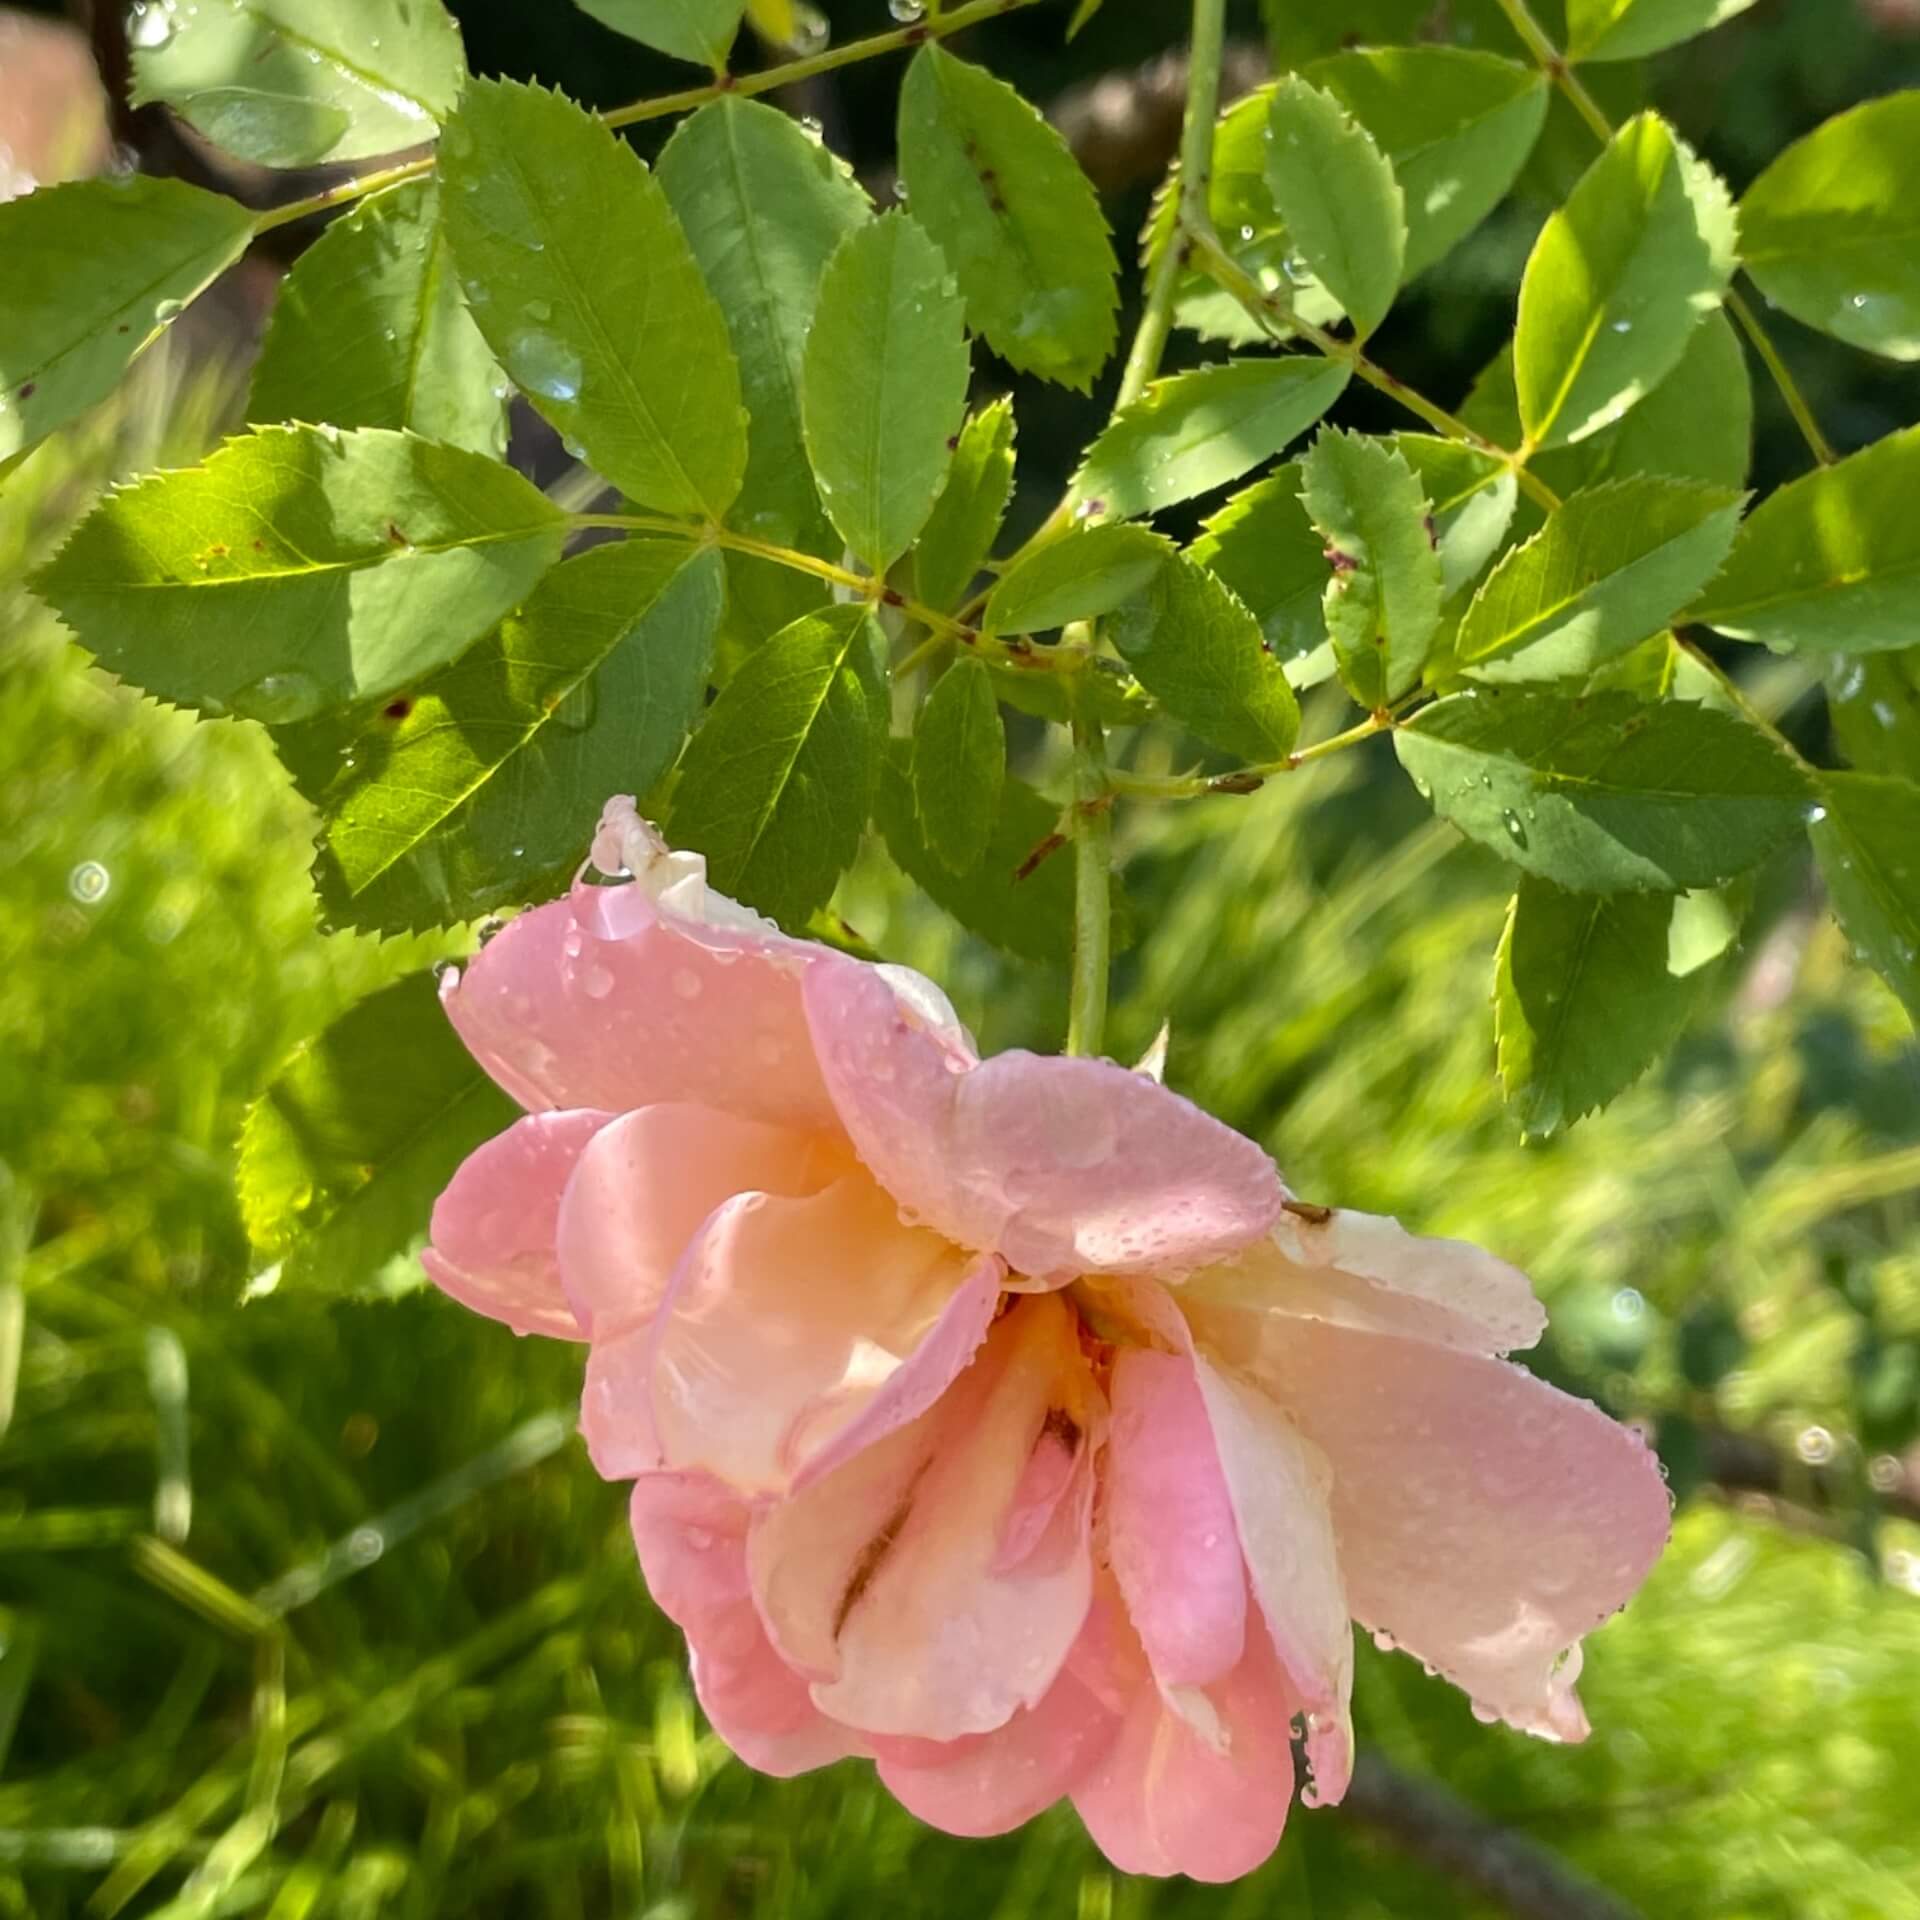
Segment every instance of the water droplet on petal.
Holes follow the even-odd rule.
[[[672,983],[675,993],[683,999],[690,1000],[696,999],[701,995],[702,985],[699,977],[691,968],[681,968],[674,973]]]
[[[588,997],[594,999],[604,999],[611,991],[614,983],[612,974],[604,967],[596,964],[588,967],[581,976],[581,989]]]

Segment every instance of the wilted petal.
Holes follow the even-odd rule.
[[[1245,1628],[1246,1577],[1237,1528],[1202,1396],[1190,1360],[1146,1348],[1123,1349],[1112,1374],[1112,1421],[1106,1463],[1106,1507],[1109,1559],[1156,1677],[1164,1687],[1204,1686],[1233,1669],[1241,1659]]]
[[[966,1253],[930,1231],[902,1226],[893,1203],[863,1171],[803,1199],[742,1194],[717,1210],[688,1248],[652,1328],[649,1374],[653,1426],[665,1467],[708,1470],[744,1494],[781,1492],[920,1415],[971,1359],[992,1321],[1003,1271],[998,1260]]]
[[[1105,1061],[1008,1052],[976,1065],[953,1035],[920,1019],[873,968],[828,958],[808,969],[803,994],[819,1060],[839,1113],[862,1159],[905,1208],[963,1245],[997,1249],[1017,1272],[1039,1277],[1122,1270],[1179,1271],[1221,1260],[1267,1230],[1284,1194],[1271,1161],[1252,1143],[1152,1081]]]
[[[772,1775],[789,1776],[865,1750],[858,1736],[818,1713],[803,1682],[775,1654],[752,1603],[745,1565],[746,1507],[705,1475],[660,1474],[641,1479],[634,1488],[629,1514],[644,1577],[654,1601],[687,1634],[696,1693],[715,1730],[746,1763]]]
[[[1074,1803],[1096,1844],[1121,1871],[1160,1875],[1180,1873],[1208,1883],[1231,1880],[1253,1870],[1269,1857],[1284,1831],[1294,1782],[1289,1728],[1299,1708],[1266,1635],[1249,1633],[1240,1665],[1206,1692],[1217,1734],[1211,1740],[1150,1685],[1139,1687],[1116,1741],[1073,1792]]]
[[[1525,1274],[1471,1243],[1413,1236],[1391,1218],[1341,1209],[1288,1210],[1276,1220],[1267,1238],[1226,1262],[1191,1277],[1185,1291],[1198,1304],[1283,1313],[1363,1330],[1384,1332],[1478,1353],[1502,1353],[1535,1344],[1547,1320]]]
[[[468,1307],[502,1321],[518,1331],[579,1340],[583,1334],[562,1288],[555,1257],[556,1221],[564,1189],[583,1151],[612,1117],[603,1111],[582,1110],[526,1116],[469,1155],[435,1204],[423,1266],[438,1286]]]
[[[596,1106],[618,1111],[661,1103],[691,1102],[780,1125],[831,1129],[836,1115],[819,1076],[800,1002],[799,974],[818,949],[752,929],[698,924],[666,915],[639,884],[575,887],[571,896],[515,918],[442,992],[447,1014],[479,1063],[511,1096],[528,1108]]]
[[[934,1408],[755,1520],[748,1560],[761,1613],[785,1659],[814,1677],[814,1699],[831,1716],[875,1733],[949,1740],[1003,1726],[1019,1708],[1035,1706],[1053,1684],[1087,1613],[1092,1577],[1088,1544],[1093,1426],[1102,1415],[1077,1347],[1073,1317],[1053,1296],[1026,1297],[998,1321],[979,1356]],[[1054,1486],[1045,1524],[1014,1563],[1005,1552],[1010,1525],[1031,1506],[1037,1486]],[[1051,1448],[1070,1456],[1071,1474],[1056,1486],[1056,1468],[1034,1457]]]
[[[557,1245],[563,1282],[580,1324],[596,1338],[651,1320],[682,1255],[710,1213],[736,1194],[756,1192],[795,1197],[812,1194],[851,1171],[852,1159],[841,1137],[787,1129],[692,1104],[646,1106],[613,1119],[583,1153],[561,1203]]]
[[[1555,1390],[1511,1363],[1339,1328],[1295,1321],[1273,1330],[1244,1356],[1326,1456],[1333,1469],[1332,1509],[1353,1613],[1461,1686],[1482,1708],[1521,1728],[1552,1737],[1580,1738],[1586,1727],[1562,1657],[1631,1596],[1663,1548],[1670,1526],[1670,1502],[1655,1460],[1636,1435],[1590,1404]]]

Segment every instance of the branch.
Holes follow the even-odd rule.
[[[1582,1876],[1551,1850],[1479,1812],[1438,1782],[1404,1773],[1371,1753],[1361,1753],[1341,1810],[1423,1865],[1479,1892],[1517,1920],[1640,1920],[1636,1910]]]

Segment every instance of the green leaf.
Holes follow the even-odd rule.
[[[1301,470],[1298,462],[1288,462],[1235,496],[1203,524],[1202,532],[1187,550],[1189,559],[1213,571],[1255,617],[1268,648],[1282,663],[1300,659],[1327,644],[1322,601],[1329,576],[1324,543],[1300,497]]]
[[[1537,68],[1491,54],[1446,46],[1358,47],[1312,63],[1304,77],[1334,96],[1375,141],[1403,192],[1406,233],[1403,278],[1410,279],[1440,259],[1484,220],[1514,184],[1546,117],[1549,87]]]
[[[802,408],[807,448],[826,511],[852,551],[879,575],[906,551],[923,528],[943,485],[964,412],[969,366],[962,305],[938,247],[910,217],[896,210],[847,234],[826,266],[803,365]]]
[[[565,518],[518,473],[478,455],[386,430],[275,427],[227,443],[198,467],[153,475],[104,499],[33,583],[101,664],[162,699],[211,713],[234,712],[266,722],[291,722],[402,688],[458,654],[520,600],[561,553]]]
[[[966,872],[979,864],[994,833],[1006,771],[1005,731],[990,676],[978,660],[957,660],[929,691],[915,722],[911,766],[914,807],[926,845],[955,873]]]
[[[898,161],[916,216],[944,253],[966,294],[968,322],[1002,358],[1018,369],[1085,390],[1113,350],[1117,332],[1117,262],[1097,196],[1060,135],[1013,87],[929,42],[915,55],[899,94]]]
[[[1750,7],[1755,0],[1567,0],[1568,59],[1574,63],[1634,59],[1665,50],[1709,31]]]
[[[383,154],[429,141],[460,95],[466,71],[459,31],[437,0],[198,0],[192,5],[155,1],[133,33],[134,106],[160,102],[174,109],[213,144],[246,160],[273,167],[298,167]]]
[[[415,973],[360,1001],[299,1050],[247,1112],[239,1148],[238,1188],[248,1235],[261,1259],[280,1262],[279,1290],[347,1294],[369,1287],[384,1264],[424,1235],[434,1202],[466,1155],[519,1118],[519,1109],[478,1067],[440,1008],[432,975]]]
[[[1765,295],[1799,320],[1861,348],[1900,361],[1920,360],[1920,215],[1915,208],[1914,181],[1920,174],[1920,89],[1883,96],[1835,117],[1779,155],[1748,191],[1740,206],[1743,261]]]
[[[1336,99],[1296,74],[1278,80],[1273,90],[1267,127],[1266,178],[1276,209],[1308,267],[1351,319],[1356,339],[1363,340],[1385,318],[1400,284],[1406,241],[1405,208],[1400,184],[1370,136]]]
[[[1634,1082],[1679,1034],[1699,996],[1700,973],[1675,974],[1668,965],[1675,898],[1661,893],[1603,895],[1572,893],[1529,876],[1513,897],[1496,958],[1494,999],[1499,1071],[1508,1102],[1526,1135],[1547,1136],[1605,1105]]]
[[[686,61],[723,73],[745,6],[745,0],[575,0],[582,10],[618,33]]]
[[[1432,512],[1419,478],[1397,447],[1386,441],[1328,429],[1318,436],[1301,464],[1304,504],[1326,543],[1331,571],[1324,588],[1323,614],[1345,685],[1358,703],[1369,710],[1381,709],[1417,682],[1439,620],[1443,586],[1442,566],[1428,522]]]
[[[317,870],[322,905],[334,921],[388,933],[460,922],[562,889],[610,792],[647,793],[672,765],[705,694],[724,591],[722,556],[678,542],[633,540],[588,551],[555,567],[495,633],[378,717],[350,744],[320,805],[327,817]]]
[[[1885,437],[1831,467],[1820,468],[1775,491],[1746,519],[1725,568],[1687,616],[1737,638],[1759,641],[1784,652],[1860,652],[1908,648],[1920,627],[1920,517],[1912,509],[1920,484],[1920,426]]]
[[[690,516],[722,516],[739,491],[748,453],[740,374],[722,314],[661,188],[632,150],[593,117],[558,94],[512,82],[471,82],[447,127],[440,148],[445,231],[476,322],[516,384],[593,468],[643,506]]]
[[[1674,369],[1694,328],[1719,305],[1735,263],[1735,221],[1725,189],[1710,169],[1654,114],[1642,114],[1623,126],[1543,229],[1529,258],[1519,298],[1515,364],[1520,414],[1531,442],[1550,446],[1580,439],[1616,420]]]
[[[1010,398],[1002,397],[970,417],[962,430],[944,484],[913,553],[914,589],[917,599],[944,612],[960,603],[988,558],[1003,518],[1013,485],[1015,425]]]
[[[1830,663],[1827,684],[1828,711],[1842,751],[1857,771],[1912,776],[1920,766],[1920,645],[1905,650],[1852,657],[1838,654]]]
[[[839,543],[822,512],[806,458],[801,426],[800,390],[805,342],[824,265],[843,236],[869,218],[870,204],[843,164],[790,117],[758,102],[730,97],[710,103],[681,125],[660,154],[656,177],[683,228],[703,275],[725,312],[749,417],[746,474],[728,517],[734,526],[766,540],[838,558]]]
[[[1820,776],[1821,807],[1816,808],[1810,836],[1837,919],[1856,948],[1885,977],[1916,1022],[1920,1024],[1920,784],[1862,773],[1824,772]]]
[[[1118,412],[1090,447],[1073,482],[1073,493],[1118,520],[1144,515],[1225,485],[1276,453],[1318,420],[1341,394],[1349,376],[1345,365],[1315,355],[1232,361],[1155,381],[1136,402]]]
[[[1416,476],[1431,506],[1434,542],[1440,557],[1443,599],[1451,599],[1473,581],[1499,547],[1513,519],[1518,493],[1517,479],[1509,463],[1458,441],[1413,432],[1394,435],[1394,443]]]
[[[403,428],[498,458],[507,450],[506,379],[462,300],[441,230],[437,183],[430,177],[377,194],[328,227],[284,278],[254,373],[248,415],[260,423],[297,420],[349,427]]]
[[[1608,483],[1570,497],[1533,538],[1506,554],[1468,608],[1456,641],[1459,659],[1485,679],[1542,680],[1583,677],[1661,629],[1722,565],[1735,537],[1744,496],[1730,490],[1655,477]]]
[[[1681,700],[1645,704],[1621,691],[1577,696],[1541,691],[1485,691],[1442,698],[1395,731],[1400,761],[1439,813],[1471,838],[1533,874],[1578,892],[1679,891],[1718,884],[1755,865],[1800,827],[1810,795],[1804,775],[1763,733],[1741,720]]]
[[[713,885],[791,927],[825,903],[855,852],[870,809],[886,720],[885,691],[878,669],[879,630],[865,606],[847,605],[803,617],[777,633],[745,660],[720,693],[686,750],[671,807],[674,842],[707,854]]]
[[[1205,741],[1254,764],[1278,761],[1290,751],[1299,733],[1299,706],[1283,672],[1264,648],[1258,623],[1213,574],[1178,555],[1165,562],[1148,586],[1110,617],[1106,631],[1117,651],[1166,712]]]
[[[243,252],[252,234],[254,216],[235,201],[170,180],[129,174],[44,188],[0,205],[0,447],[0,467],[112,391],[130,363],[175,315]]]
[[[934,902],[969,931],[1014,955],[1041,962],[1063,962],[1071,955],[1074,933],[1074,886],[1072,857],[1056,853],[1020,878],[1021,867],[1058,827],[1061,809],[1022,780],[1006,778],[986,849],[975,864],[956,874],[928,846],[915,808],[910,775],[910,742],[895,739],[883,759],[874,812],[890,857]],[[1124,899],[1116,886],[1112,912],[1114,945],[1121,946],[1126,922]]]
[[[1120,525],[1104,525],[1075,530],[1040,547],[1013,564],[994,587],[985,609],[984,628],[993,633],[1048,631],[1075,620],[1092,619],[1107,614],[1147,586],[1173,553],[1172,542],[1144,528]]]

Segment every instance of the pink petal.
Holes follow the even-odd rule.
[[[1016,1711],[1004,1727],[945,1743],[899,1738],[875,1738],[880,1779],[900,1802],[918,1818],[946,1832],[977,1838],[1007,1832],[1037,1815],[1070,1791],[1098,1760],[1116,1735],[1120,1722],[1070,1669],[1063,1670],[1037,1706]]]
[[[1162,1686],[1206,1686],[1239,1664],[1244,1640],[1246,1576],[1236,1526],[1204,1402],[1190,1361],[1145,1347],[1124,1348],[1113,1370],[1113,1416],[1105,1473],[1109,1558],[1156,1677]]]
[[[791,1664],[814,1677],[813,1699],[829,1715],[874,1733],[951,1740],[1004,1726],[1019,1708],[1036,1706],[1053,1684],[1086,1616],[1093,1581],[1088,1543],[1094,1427],[1101,1415],[1068,1310],[1051,1295],[1025,1297],[999,1319],[980,1354],[935,1407],[756,1519],[748,1544],[755,1594],[775,1644]],[[1037,1450],[1063,1445],[1077,1457],[1069,1489],[1053,1501],[1047,1525],[1015,1565],[1002,1549]]]
[[[1670,1530],[1670,1501],[1656,1462],[1637,1436],[1588,1403],[1559,1392],[1510,1363],[1344,1329],[1295,1322],[1269,1334],[1247,1358],[1332,1463],[1335,1524],[1354,1614],[1454,1681],[1485,1710],[1531,1732],[1575,1740],[1587,1731],[1562,1658],[1630,1597],[1659,1555]]]
[[[1219,1745],[1214,1744],[1150,1685],[1139,1687],[1120,1733],[1104,1757],[1073,1790],[1074,1803],[1096,1844],[1121,1871],[1161,1875],[1183,1873],[1196,1880],[1221,1883],[1250,1872],[1270,1856],[1282,1835],[1291,1801],[1294,1777],[1289,1728],[1298,1706],[1266,1636],[1252,1634],[1239,1666],[1208,1691],[1207,1699],[1219,1729]]]
[[[815,1063],[800,1000],[799,975],[818,949],[746,927],[711,926],[664,914],[641,885],[576,886],[571,896],[515,918],[442,992],[448,1015],[479,1063],[511,1096],[528,1108],[596,1106],[618,1111],[667,1102],[691,1102],[780,1125],[831,1129],[836,1119]]]
[[[790,1776],[864,1750],[860,1737],[829,1720],[814,1707],[805,1684],[774,1652],[751,1601],[745,1565],[746,1508],[716,1483],[700,1475],[653,1475],[636,1483],[631,1503],[631,1523],[644,1577],[655,1603],[687,1633],[696,1692],[715,1731],[748,1764],[773,1775]]]
[[[421,1257],[427,1273],[443,1290],[472,1309],[503,1321],[517,1331],[578,1340],[583,1335],[562,1289],[555,1259],[556,1221],[564,1188],[581,1154],[612,1116],[602,1111],[582,1110],[525,1117],[469,1155],[433,1207],[430,1244]]]
[[[798,1197],[817,1192],[853,1168],[842,1137],[795,1131],[699,1105],[665,1104],[640,1108],[612,1120],[582,1155],[561,1204],[557,1227],[561,1277],[581,1325],[597,1339],[650,1321],[687,1246],[711,1213],[738,1193],[759,1192]]]
[[[1502,1353],[1535,1344],[1547,1321],[1525,1274],[1468,1242],[1415,1237],[1390,1218],[1338,1208],[1321,1219],[1283,1210],[1267,1239],[1186,1283],[1194,1303],[1289,1314],[1362,1330],[1385,1332],[1471,1352]]]
[[[973,1357],[993,1317],[1004,1272],[996,1259],[970,1256],[933,1233],[901,1225],[892,1200],[859,1170],[804,1199],[742,1194],[719,1208],[689,1247],[651,1331],[651,1420],[666,1467],[706,1469],[744,1494],[776,1493],[816,1476],[926,1409]]]
[[[1180,1271],[1220,1260],[1258,1237],[1274,1220],[1284,1193],[1272,1164],[1256,1146],[1153,1082],[1108,1062],[1010,1052],[975,1065],[951,1033],[916,1017],[875,970],[847,959],[824,959],[808,970],[802,991],[822,1071],[856,1151],[903,1207],[965,1246],[996,1249],[1018,1273],[1042,1278],[1108,1270]]]

